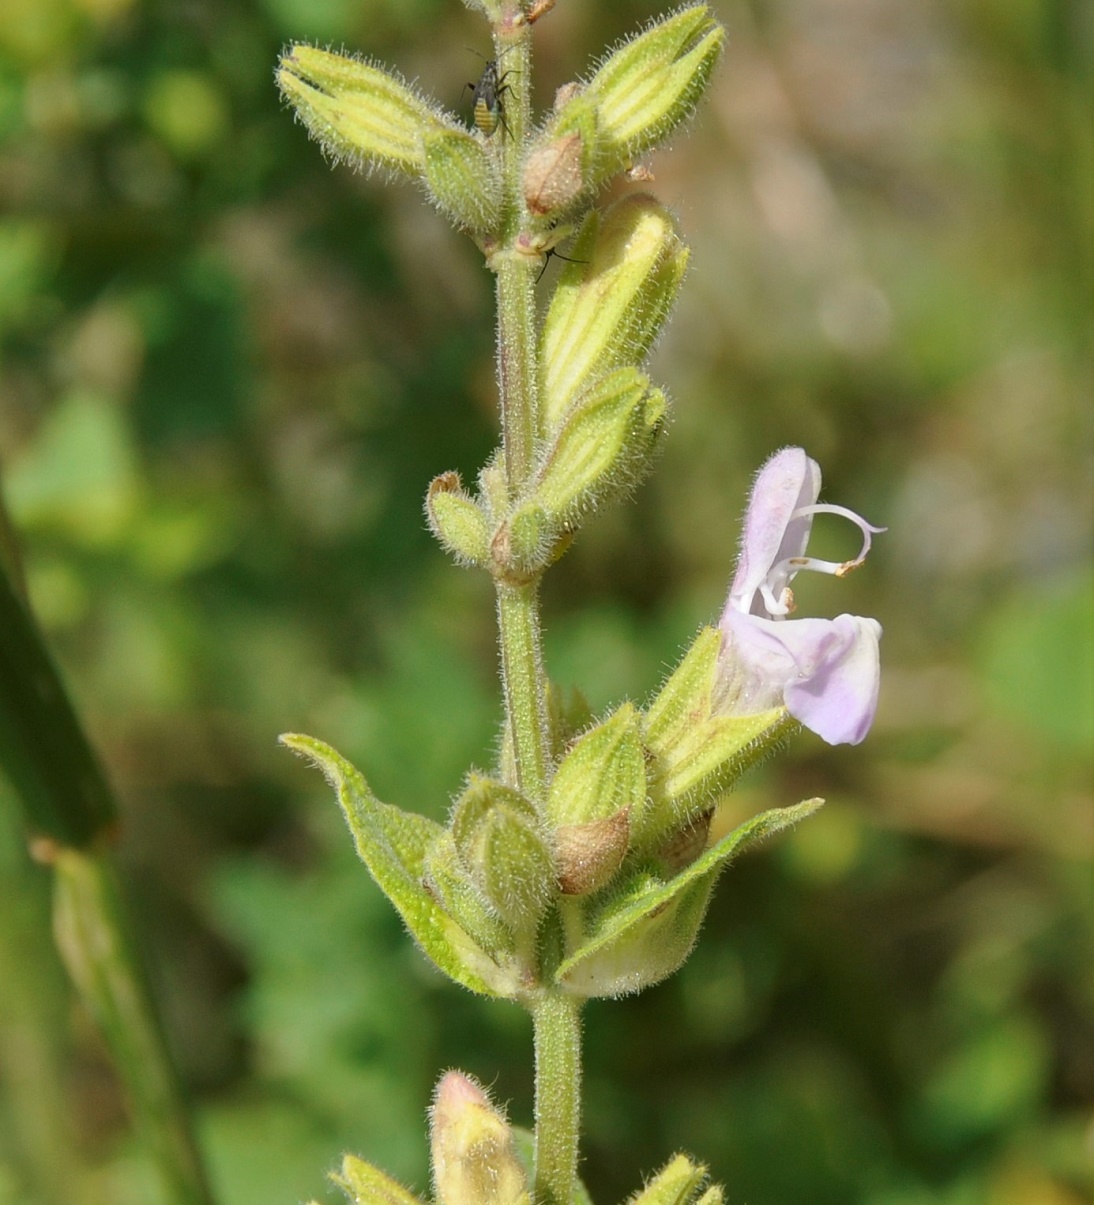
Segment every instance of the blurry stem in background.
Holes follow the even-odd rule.
[[[103,846],[117,813],[113,797],[28,608],[12,539],[0,539],[0,769],[14,789],[0,792],[0,806],[10,799],[18,805],[35,854],[54,868],[54,926],[62,958],[87,1007],[100,1024],[130,1098],[135,1123],[158,1166],[172,1205],[211,1205],[212,1198],[193,1137],[189,1116],[169,1053],[111,860]],[[5,515],[0,521],[0,531],[11,533]]]
[[[60,965],[41,939],[49,924],[48,882],[42,867],[36,867],[27,855],[17,807],[6,784],[0,778],[0,898],[5,902],[0,917],[0,1070],[14,1140],[13,1161],[18,1168],[19,1186],[29,1190],[28,1197],[45,1205],[66,1205],[74,1199],[76,1173],[79,1168],[72,1113],[67,1100],[64,1079],[69,994]]]
[[[120,1074],[128,1088],[138,1128],[164,1179],[170,1201],[179,1205],[207,1205],[212,1199],[191,1133],[179,1083],[167,1051],[160,1023],[143,970],[114,868],[105,855],[64,848],[55,854],[54,933],[70,975],[108,1040]]]

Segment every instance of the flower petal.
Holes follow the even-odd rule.
[[[784,622],[728,611],[721,625],[730,642],[724,654],[736,663],[730,672],[738,688],[731,710],[743,713],[781,701],[795,718],[830,744],[860,744],[871,726],[876,709],[880,675],[878,643],[882,629],[876,620],[844,614],[832,620],[812,618]]]
[[[788,447],[774,454],[761,468],[754,483],[743,527],[742,543],[737,570],[730,591],[726,608],[759,615],[768,613],[758,593],[774,565],[788,558],[802,556],[805,552],[811,528],[812,515],[793,518],[795,510],[815,504],[820,491],[821,477],[819,466],[799,447]]]

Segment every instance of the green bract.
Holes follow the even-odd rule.
[[[412,936],[435,964],[449,976],[471,990],[489,996],[514,997],[521,987],[519,970],[512,965],[500,965],[435,897],[426,883],[426,862],[431,849],[447,836],[446,830],[428,818],[378,802],[359,772],[328,745],[302,734],[283,734],[280,742],[318,766],[334,788],[361,858],[380,887],[398,911]]]
[[[583,936],[558,967],[555,978],[570,991],[583,996],[616,996],[637,992],[657,982],[677,970],[692,949],[717,876],[731,858],[745,846],[792,825],[816,811],[823,801],[811,800],[792,807],[770,810],[749,820],[708,849],[688,867],[666,881],[647,869],[639,869],[598,898],[586,913]]]

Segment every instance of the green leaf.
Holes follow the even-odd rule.
[[[361,857],[376,882],[395,907],[423,952],[448,976],[473,991],[498,998],[516,995],[517,984],[513,973],[499,966],[453,919],[428,892],[423,881],[427,851],[445,832],[443,827],[426,818],[377,801],[360,772],[327,744],[302,734],[284,734],[278,739],[287,747],[316,764],[334,788]]]
[[[627,882],[617,894],[610,895],[602,911],[596,916],[582,944],[559,965],[555,980],[584,995],[617,995],[639,990],[675,971],[691,950],[715,879],[728,860],[747,845],[793,825],[819,809],[823,801],[816,798],[791,807],[768,810],[739,826],[666,883],[644,872]]]

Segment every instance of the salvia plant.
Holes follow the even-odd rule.
[[[718,625],[705,627],[646,707],[627,702],[594,718],[579,694],[562,693],[544,673],[538,600],[541,581],[593,513],[631,493],[649,469],[665,431],[669,400],[643,367],[684,282],[689,253],[672,212],[639,190],[602,209],[597,200],[609,181],[652,179],[644,158],[693,117],[719,60],[726,34],[705,3],[678,9],[607,52],[586,77],[559,89],[550,113],[532,118],[532,31],[554,0],[464,0],[490,23],[494,47],[462,120],[387,69],[363,59],[297,44],[283,54],[276,77],[298,117],[332,158],[419,182],[426,197],[479,247],[496,283],[500,445],[470,486],[453,470],[430,483],[424,504],[429,527],[457,564],[490,574],[496,589],[504,722],[496,766],[469,774],[444,826],[376,799],[363,775],[332,748],[311,736],[285,734],[282,742],[320,767],[336,792],[361,858],[424,954],[462,987],[523,1006],[535,1023],[535,1131],[514,1129],[478,1083],[457,1071],[441,1078],[430,1113],[433,1189],[438,1205],[567,1205],[588,1200],[578,1177],[581,1072],[580,1015],[585,1000],[639,992],[677,971],[693,947],[719,872],[743,847],[805,818],[821,805],[816,799],[762,813],[711,844],[711,813],[741,775],[801,726],[831,743],[859,743],[871,726],[878,692],[880,627],[874,620],[845,614],[832,619],[794,617],[793,578],[805,569],[843,576],[862,562],[878,529],[844,508],[819,503],[820,467],[799,447],[778,450],[758,472],[745,518],[736,572]],[[715,1204],[723,1195],[691,1156],[675,1155],[632,1200],[647,1205]],[[420,1199],[372,1164],[347,1156],[337,1181],[356,1202],[412,1205]],[[811,524],[819,512],[840,515],[860,529],[862,550],[850,561],[835,564],[808,556]],[[534,289],[548,257],[568,239],[557,283],[540,311]]]

